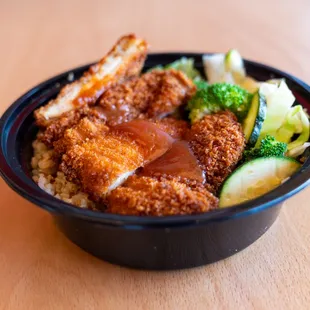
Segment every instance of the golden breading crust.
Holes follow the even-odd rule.
[[[195,90],[195,85],[181,72],[174,70],[159,71],[155,70],[141,76],[140,78],[136,77],[106,90],[99,101],[99,105],[90,108],[86,105],[79,109],[67,112],[60,117],[52,120],[39,138],[43,142],[49,147],[53,146],[53,142],[61,138],[66,129],[78,123],[79,120],[85,116],[93,119],[97,118],[103,120],[108,126],[112,126],[138,118],[160,118],[165,115],[173,113],[175,109],[187,100],[192,95]],[[167,124],[166,128],[170,127],[168,121],[164,121],[161,125]],[[182,132],[186,125],[181,125],[179,131]],[[178,132],[170,132],[174,135]]]
[[[89,194],[91,199],[95,201],[101,201],[105,196],[107,192],[113,189],[124,181],[130,174],[134,173],[136,169],[142,165],[144,159],[140,147],[125,137],[118,135],[109,134],[107,135],[98,135],[95,139],[91,139],[82,143],[70,147],[62,157],[60,168],[64,173],[69,181],[81,184],[82,190]]]
[[[83,108],[65,113],[60,117],[51,121],[49,125],[47,126],[45,130],[38,135],[38,139],[48,146],[48,147],[52,147],[53,146],[53,142],[58,140],[63,137],[64,133],[67,129],[72,127],[77,124],[80,120],[82,118],[88,114],[90,110],[88,106],[84,106]]]
[[[146,74],[151,76],[157,74],[160,78],[158,82],[160,87],[156,87],[154,94],[155,99],[149,107],[147,111],[147,116],[151,118],[155,117],[162,118],[174,112],[177,107],[184,103],[193,96],[196,91],[196,87],[194,83],[182,72],[174,69],[159,71],[161,70],[155,70],[151,72]]]
[[[49,147],[52,147],[54,143],[61,139],[64,135],[65,131],[79,124],[80,120],[86,117],[90,120],[94,121],[96,123],[104,123],[105,120],[100,111],[100,107],[96,106],[92,107],[88,107],[87,105],[79,109],[71,111],[65,113],[60,117],[51,121],[44,131],[43,131],[38,135],[38,139],[42,142]]]
[[[60,168],[70,181],[79,183],[84,191],[90,194],[96,202],[102,200],[107,193],[125,181],[129,175],[133,174],[137,168],[141,167],[147,162],[159,157],[169,149],[174,141],[172,137],[160,129],[153,122],[142,120],[136,120],[118,125],[119,126],[110,129],[98,120],[96,121],[85,118],[79,122],[74,128],[66,130],[64,137],[55,143],[55,151],[61,159]]]
[[[79,145],[88,140],[94,138],[98,136],[102,136],[109,131],[109,127],[108,127],[103,123],[98,120],[94,119],[93,121],[86,117],[80,120],[78,124],[66,130],[62,138],[55,142],[54,143],[54,150],[57,156],[59,157],[75,145]]]
[[[175,215],[194,214],[206,212],[212,209],[217,208],[218,204],[218,199],[212,194],[203,188],[197,189],[192,189],[184,184],[173,180],[158,180],[148,177],[140,177],[135,175],[129,178],[124,185],[117,188],[110,193],[107,197],[108,205],[107,212],[125,215],[136,215],[141,216],[145,215],[152,216],[162,216]]]
[[[63,133],[61,138],[53,143],[55,153],[56,153],[57,158],[63,154],[73,146],[82,143],[99,135],[103,135],[109,131],[109,127],[105,125],[103,121],[99,119],[89,116],[79,120],[77,124],[68,129]],[[171,118],[167,118],[162,120],[155,120],[154,124],[173,138],[178,139],[182,139],[186,134],[188,130],[188,126],[187,122],[183,120],[179,120]]]
[[[51,120],[59,117],[65,113],[82,107],[86,105],[93,105],[101,95],[107,88],[128,78],[139,74],[143,66],[147,51],[148,45],[144,40],[137,38],[135,35],[131,34],[120,38],[107,55],[94,65],[78,80],[65,86],[60,92],[56,99],[51,101],[46,105],[36,110],[34,114],[38,125],[44,127],[50,124]]]
[[[101,108],[101,112],[102,118],[106,121],[109,126],[114,126],[123,122],[129,121],[133,119],[138,118],[141,113],[144,113],[152,97],[152,93],[148,91],[147,85],[142,74],[142,77],[136,77],[110,88],[103,94],[99,100],[98,105],[98,109]]]
[[[196,191],[204,192],[206,190],[212,193],[213,194],[215,194],[212,186],[207,183],[203,183],[199,181],[187,178],[185,178],[181,176],[175,176],[164,174],[151,174],[153,175],[148,175],[146,176],[151,177],[158,180],[158,181],[167,180],[171,180],[185,184],[188,187]],[[143,169],[142,171],[137,173],[138,174],[136,175],[143,176]]]
[[[189,129],[188,122],[184,121],[185,120],[180,120],[170,117],[159,120],[155,120],[154,122],[159,128],[167,133],[175,139],[179,140],[184,138],[187,134]]]
[[[99,105],[107,112],[107,123],[111,126],[118,124],[124,121],[128,121],[138,117],[141,113],[141,117],[152,118],[161,118],[174,112],[177,107],[186,102],[195,92],[196,88],[192,81],[185,76],[182,72],[172,69],[168,70],[154,70],[141,76],[140,78],[134,78],[121,84],[115,86],[107,90],[102,96],[99,101]],[[122,110],[120,122],[116,113],[110,113],[110,111],[119,111]]]
[[[245,138],[241,126],[238,122],[234,114],[228,111],[224,111],[212,115],[208,115],[198,122],[193,125],[189,133],[188,138],[191,148],[198,159],[204,172],[205,170],[206,181],[211,187],[215,194],[225,179],[232,171],[242,156],[245,145]]]

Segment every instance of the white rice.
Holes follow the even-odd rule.
[[[96,209],[95,203],[89,199],[87,194],[81,191],[79,186],[71,182],[67,181],[65,176],[62,171],[58,171],[58,164],[54,157],[54,153],[53,149],[49,149],[46,145],[38,140],[35,140],[32,145],[33,146],[34,154],[31,161],[33,179],[38,185],[42,189],[51,195],[66,202],[82,208]]]

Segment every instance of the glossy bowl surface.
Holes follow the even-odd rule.
[[[261,197],[234,207],[216,210],[200,215],[160,217],[141,217],[116,215],[81,209],[61,201],[44,192],[32,181],[30,162],[32,151],[31,143],[34,139],[38,130],[34,123],[33,111],[56,96],[62,86],[69,83],[69,74],[73,73],[76,80],[90,65],[86,65],[61,74],[44,82],[30,90],[11,105],[1,118],[0,123],[0,174],[10,187],[23,197],[53,214],[57,225],[65,234],[71,240],[79,246],[94,255],[110,262],[135,268],[164,270],[169,269],[179,269],[197,266],[214,262],[234,254],[248,246],[261,236],[274,222],[279,212],[282,202],[308,185],[310,173],[310,159],[308,158],[300,170],[281,186]],[[270,67],[250,61],[245,61],[246,68],[249,75],[259,80],[266,80],[272,78],[285,78],[288,85],[295,95],[297,102],[310,110],[310,87],[303,82],[291,75]],[[165,53],[161,54],[150,54],[146,62],[145,70],[159,64],[167,64],[183,56],[193,57],[197,68],[202,72],[202,54],[192,53]]]

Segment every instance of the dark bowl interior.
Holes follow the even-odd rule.
[[[30,161],[32,154],[32,143],[38,130],[34,123],[33,111],[56,96],[62,86],[69,83],[68,76],[72,72],[77,80],[90,65],[86,65],[66,72],[48,80],[30,90],[11,105],[1,118],[0,125],[1,138],[0,167],[1,175],[14,190],[27,199],[52,213],[72,216],[83,219],[119,226],[137,225],[150,226],[172,225],[172,226],[197,224],[212,220],[221,220],[232,217],[236,217],[268,208],[280,202],[299,191],[308,184],[310,159],[308,158],[302,167],[289,181],[267,194],[254,200],[230,208],[215,210],[205,214],[187,216],[153,217],[141,217],[116,215],[81,209],[61,201],[44,192],[31,180],[31,172]],[[246,60],[245,63],[248,74],[258,80],[266,80],[272,78],[285,78],[289,87],[293,91],[298,103],[309,109],[310,105],[310,87],[298,79],[288,74],[267,66]],[[197,69],[203,74],[202,59],[202,54],[186,53],[165,53],[163,54],[150,54],[146,62],[144,71],[158,64],[167,64],[183,56],[194,58]]]

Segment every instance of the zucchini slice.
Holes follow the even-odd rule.
[[[255,159],[244,164],[238,168],[227,178],[222,187],[220,194],[219,206],[222,208],[231,206],[253,199],[266,193],[272,190],[278,186],[300,168],[301,164],[289,157],[264,157]]]
[[[254,146],[259,137],[262,126],[264,121],[266,117],[267,110],[267,106],[265,96],[263,96],[259,90],[253,96],[250,108],[247,115],[242,124],[243,129],[248,146]]]

